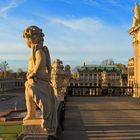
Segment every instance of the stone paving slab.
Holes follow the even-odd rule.
[[[68,97],[68,99],[66,107],[66,117],[64,127],[65,125],[65,130],[62,134],[60,140],[140,140],[140,99],[137,99],[129,97]]]
[[[18,89],[16,90],[8,91],[2,94],[0,94],[0,96],[3,95],[14,96],[16,97],[9,99],[11,100],[1,101],[0,99],[0,117],[4,115],[5,115],[11,111],[15,109],[15,101],[17,105],[17,109],[24,109],[26,108],[25,103],[25,96],[24,89]]]

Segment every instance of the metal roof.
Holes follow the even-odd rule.
[[[115,65],[82,65],[84,66],[79,66],[77,69],[78,72],[87,71],[91,72],[94,71],[99,71],[103,72],[101,71],[114,72],[121,72],[121,70]]]

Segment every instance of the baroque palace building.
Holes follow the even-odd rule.
[[[82,66],[77,67],[77,70],[76,77],[71,79],[70,81],[70,85],[73,86],[127,86],[127,74],[122,74],[121,70],[115,65],[104,65],[106,66],[100,65],[87,65],[85,64]]]

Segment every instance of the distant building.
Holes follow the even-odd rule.
[[[130,58],[128,61],[128,86],[132,86],[134,83],[134,78],[135,80],[134,75],[134,58]]]
[[[126,73],[122,73],[121,75],[120,82],[120,86],[127,87],[128,85],[128,74]]]
[[[122,76],[121,74],[121,70],[115,65],[104,65],[106,66],[98,65],[85,65],[84,63],[84,65],[77,68],[77,77],[72,79],[71,78],[70,85],[77,86],[121,86],[121,82],[123,82],[123,80],[121,80]],[[123,86],[123,83],[122,84]]]

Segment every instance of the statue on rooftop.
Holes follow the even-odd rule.
[[[108,72],[104,71],[102,73],[101,71],[102,81],[102,86],[107,86],[107,73]]]
[[[27,76],[27,80],[25,84],[25,96],[26,100],[27,114],[25,118],[24,117],[24,121],[32,119],[35,119],[36,115],[36,107],[37,105],[40,109],[42,113],[42,118],[41,127],[48,130],[55,130],[56,128],[56,121],[54,113],[55,109],[55,105],[54,96],[50,83],[51,73],[51,61],[49,51],[47,47],[45,46],[43,46],[44,38],[43,40],[44,35],[41,29],[36,26],[29,26],[28,28],[24,30],[23,35],[23,36],[25,39],[26,43],[31,50],[31,53],[29,57],[28,69]]]
[[[134,11],[133,9],[134,15],[133,20],[132,27],[134,27],[140,24],[140,8],[137,2],[135,4]]]

